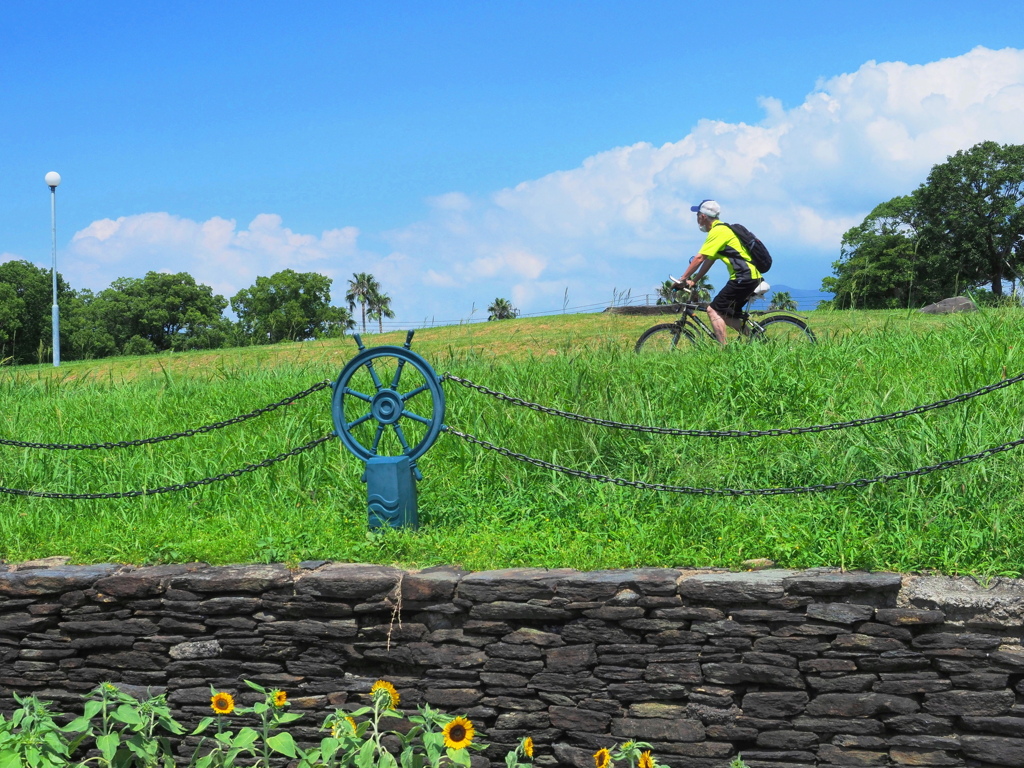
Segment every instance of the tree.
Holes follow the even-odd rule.
[[[350,312],[354,310],[356,302],[360,304],[361,310],[361,323],[362,331],[366,333],[366,325],[367,307],[372,296],[379,293],[381,286],[371,274],[363,272],[353,274],[353,278],[349,282],[349,289],[345,296]]]
[[[771,302],[767,311],[797,311],[797,304],[789,292],[783,291],[773,293]]]
[[[1002,281],[1020,271],[1024,255],[1024,145],[1000,145],[990,140],[977,144],[968,151],[959,151],[942,164],[934,166],[919,193],[919,210],[926,221],[925,242],[929,249],[957,263],[960,276],[969,285],[989,284],[994,296],[1002,296]]]
[[[390,308],[391,298],[385,294],[379,292],[375,292],[368,298],[366,314],[371,320],[376,319],[379,324],[379,332],[383,334],[383,318],[394,318],[396,313]]]
[[[4,323],[9,341],[0,341],[7,356],[12,357],[14,363],[42,362],[39,350],[48,350],[52,344],[52,270],[38,267],[25,260],[15,260],[0,264],[0,285],[6,285],[0,300],[7,309],[0,310],[0,322]],[[62,320],[66,319],[69,301],[74,294],[59,272],[57,278],[57,300]],[[65,322],[60,327],[62,346],[66,339]]]
[[[10,351],[13,351],[13,346],[18,330],[21,326],[21,318],[24,313],[24,301],[18,295],[14,287],[7,283],[0,283],[0,360],[5,359]]]
[[[513,307],[509,300],[502,298],[496,298],[488,308],[488,321],[507,319],[513,319],[519,316],[519,311]]]
[[[96,305],[96,297],[91,290],[84,289],[75,293],[70,302],[67,330],[71,355],[75,359],[92,359],[118,354],[118,346],[103,317],[100,305]]]
[[[671,280],[666,280],[662,285],[657,288],[658,299],[656,305],[681,303],[689,299],[689,292],[686,288],[680,289],[673,289]],[[710,282],[706,274],[695,285],[697,293],[696,298],[697,301],[709,301],[714,290],[714,286]]]
[[[849,230],[843,235],[840,260],[832,264],[837,277],[826,277],[822,283],[822,289],[835,294],[833,305],[839,308],[892,308],[908,306],[912,300],[911,291],[914,284],[915,270],[922,266],[917,257],[921,223],[914,194],[894,198],[875,207],[860,225]]]
[[[268,277],[257,277],[255,284],[237,293],[231,300],[231,307],[238,317],[242,336],[257,344],[273,343],[283,340],[303,340],[336,333],[352,326],[347,310],[330,305],[330,278],[315,272],[297,273],[289,268]]]
[[[831,305],[840,308],[881,308],[923,305],[987,284],[997,301],[1002,294],[1004,279],[1014,280],[1024,264],[1024,145],[999,145],[994,142],[983,142],[966,151],[961,151],[933,167],[926,181],[909,195],[895,198],[877,206],[861,224],[844,234],[840,260],[832,264],[836,276],[823,279],[822,289],[836,294]]]
[[[224,345],[231,324],[221,316],[228,303],[222,296],[214,294],[209,286],[198,284],[188,272],[170,274],[150,271],[142,278],[121,277],[113,281],[110,287],[100,292],[90,301],[82,301],[85,311],[81,331],[88,336],[102,341],[102,333],[109,334],[117,348],[122,349],[134,337],[150,341],[156,351],[202,348]],[[132,349],[144,348],[136,342]]]

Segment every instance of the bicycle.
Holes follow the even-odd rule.
[[[706,311],[708,302],[695,302],[696,292],[694,288],[688,301],[681,304],[681,316],[676,322],[659,324],[647,329],[639,338],[633,350],[637,353],[646,353],[695,350],[719,345],[710,325],[696,315],[697,311]],[[748,341],[776,344],[782,346],[794,346],[817,342],[815,336],[803,319],[782,311],[771,312],[754,319],[749,310],[751,304],[771,287],[763,280],[760,286],[746,303],[740,317],[744,327],[741,333]]]

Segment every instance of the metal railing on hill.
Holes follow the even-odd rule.
[[[439,377],[424,359],[410,350],[413,332],[409,330],[404,347],[383,346],[366,350],[359,336],[354,337],[361,351],[346,365],[336,381],[324,380],[272,404],[222,421],[161,436],[110,442],[70,444],[34,442],[0,438],[0,445],[20,449],[69,451],[125,449],[201,435],[232,425],[244,423],[331,387],[334,431],[272,457],[205,478],[154,488],[102,493],[76,493],[0,487],[1,494],[56,499],[111,499],[154,495],[203,486],[265,468],[337,438],[369,466],[377,459],[407,460],[404,465],[417,480],[421,478],[415,462],[443,432],[507,458],[578,478],[647,490],[684,494],[739,496],[799,494],[865,486],[922,475],[979,461],[1024,445],[1024,437],[979,452],[925,466],[868,478],[777,488],[716,488],[643,482],[588,472],[518,453],[444,423],[445,397],[442,384],[447,381],[502,402],[551,416],[601,427],[672,437],[703,438],[760,438],[834,431],[893,421],[963,403],[1024,382],[1024,373],[974,390],[903,410],[834,423],[747,431],[688,429],[620,422],[549,407],[487,387],[448,372]],[[382,455],[382,435],[393,429],[402,448],[399,457]],[[403,372],[415,371],[418,378],[414,386],[401,386]],[[363,441],[354,433],[361,424],[371,428],[372,440]],[[409,439],[404,431],[413,426],[421,431],[421,437]],[[364,411],[360,414],[350,414],[351,402]],[[361,389],[357,381],[373,382]],[[387,376],[381,372],[390,363]]]
[[[566,303],[561,307],[530,312],[518,313],[518,318],[544,317],[565,314],[585,314],[600,313],[615,307],[642,306],[653,306],[659,303],[660,295],[651,292],[633,295],[631,291],[625,291],[621,294],[616,292],[610,301],[602,301],[570,306]],[[367,322],[371,333],[373,325],[388,332],[483,323],[488,321],[487,311],[473,309],[468,317],[455,319],[432,316],[415,321],[405,320],[388,320]],[[795,305],[792,309],[801,312],[807,312],[817,309],[820,303],[833,297],[829,293],[800,290],[792,293],[791,298]],[[752,310],[767,310],[774,293],[770,292],[752,304]]]

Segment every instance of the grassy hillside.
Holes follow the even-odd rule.
[[[786,567],[832,566],[1020,575],[1024,556],[1021,449],[924,476],[821,493],[743,496],[691,495],[645,490],[577,478],[517,462],[444,433],[419,463],[426,478],[419,485],[421,530],[368,535],[362,464],[335,440],[265,469],[191,490],[130,499],[69,501],[0,495],[0,558],[12,560],[67,554],[79,562],[282,561],[323,558],[420,566],[450,562],[474,569],[527,565],[589,569],[640,566],[737,566],[745,559],[767,557]],[[903,312],[815,312],[807,315],[821,342],[812,348],[788,350],[740,344],[695,355],[640,359],[629,351],[652,317],[567,315],[418,330],[412,347],[436,368],[546,406],[621,422],[694,429],[764,430],[843,421],[901,410],[990,384],[1024,370],[1018,343],[1024,323],[1018,312],[1001,311],[942,317]],[[631,481],[711,489],[803,487],[892,474],[981,451],[1024,436],[1024,394],[1019,385],[961,404],[888,423],[808,435],[719,439],[665,436],[593,426],[527,410],[447,382],[447,424],[513,451],[582,471]],[[30,442],[83,443],[127,440],[182,431],[251,411],[335,376],[357,350],[351,338],[334,341],[19,368],[0,368],[0,438]],[[0,486],[66,493],[100,493],[166,486],[215,475],[272,457],[332,431],[329,389],[254,420],[198,436],[136,448],[98,451],[54,451],[0,446]],[[404,343],[405,333],[364,336],[367,346]]]

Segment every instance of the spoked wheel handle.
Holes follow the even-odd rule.
[[[357,334],[355,339],[361,350],[342,370],[333,386],[332,413],[336,434],[351,452],[365,461],[381,455],[406,455],[413,465],[428,450],[444,427],[445,397],[440,378],[423,358],[409,350],[413,334],[410,330],[404,347],[384,346],[366,349]],[[394,446],[395,440],[383,440],[389,431],[393,433],[401,450],[388,454],[386,445]],[[376,429],[361,429],[358,436],[353,431],[369,422],[376,422]]]

